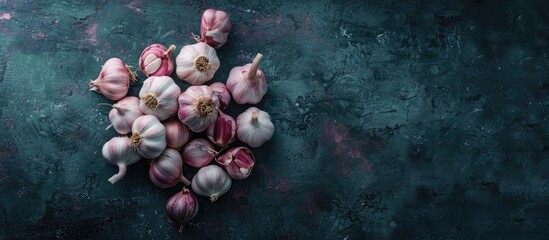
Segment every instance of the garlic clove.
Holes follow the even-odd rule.
[[[157,58],[150,63],[145,66],[145,72],[149,73],[153,73],[157,71],[160,68],[162,61],[161,59]]]
[[[215,157],[218,153],[210,143],[204,139],[198,138],[190,141],[184,148],[182,154],[182,158],[184,163],[196,168],[199,168],[208,165]]]
[[[179,232],[182,233],[184,226],[196,216],[199,210],[199,204],[196,198],[188,189],[184,187],[181,191],[172,196],[166,203],[166,213],[170,220],[174,221],[180,224]]]
[[[224,147],[228,145],[236,140],[236,121],[230,116],[220,111],[216,122],[208,127],[207,132],[208,138],[215,144],[220,147]]]
[[[192,180],[191,184],[193,191],[197,194],[202,196],[209,197],[211,202],[215,202],[216,200],[227,192],[228,192],[232,184],[232,180],[226,172],[219,167],[215,165],[207,165],[209,166],[202,167],[195,175]]]
[[[251,107],[238,116],[236,121],[237,123],[237,138],[241,141],[253,147],[258,147],[262,145],[266,142],[271,139],[274,133],[274,126],[270,118],[269,114],[255,107]]]
[[[247,64],[243,66],[235,67],[230,71],[229,76],[226,82],[227,89],[229,90],[235,102],[239,104],[258,104],[267,92],[267,84],[265,76],[262,70],[259,69],[259,64],[263,56],[262,54],[258,53],[251,64]]]
[[[242,147],[237,147],[229,150],[218,158],[216,160],[219,164],[223,166],[226,171],[231,178],[239,180],[247,178],[251,173],[252,168],[255,164],[255,158],[252,152],[248,148]]]
[[[144,65],[148,65],[153,61],[157,59],[158,59],[155,54],[152,54],[152,53],[148,55],[147,56],[144,61]]]
[[[225,84],[218,82],[210,84],[212,85],[209,86],[219,99],[220,103],[220,109],[224,110],[229,104],[231,100],[231,96],[230,93],[226,87]]]
[[[141,156],[135,151],[130,147],[130,139],[126,137],[114,137],[104,144],[102,150],[102,154],[104,159],[110,164],[115,165],[119,167],[119,172],[111,177],[108,181],[113,184],[122,179],[125,175],[127,167],[128,166],[135,163],[140,160]]]

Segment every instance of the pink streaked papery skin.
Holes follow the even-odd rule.
[[[138,143],[132,145],[137,151],[141,156],[147,159],[153,159],[159,156],[163,152],[166,147],[166,141],[165,136],[166,132],[165,128],[159,120],[155,116],[151,115],[144,115],[137,118],[132,126],[132,135],[131,139],[135,137],[139,139]]]
[[[199,41],[198,43],[184,46],[176,58],[176,73],[179,78],[183,80],[192,85],[200,85],[212,79],[215,73],[220,66],[220,62],[217,56],[215,49],[208,45]],[[206,69],[200,70],[196,67],[195,63],[197,59],[202,56],[206,58],[208,62]]]
[[[139,117],[143,115],[139,107],[139,98],[133,96],[129,96],[122,99],[115,104],[112,105],[113,109],[109,113],[109,119],[111,122],[111,124],[118,133],[123,134],[127,134],[131,132],[132,125],[135,120]]]
[[[166,148],[159,157],[152,161],[149,170],[149,175],[152,182],[157,186],[161,188],[169,188],[175,186],[179,181],[186,185],[190,185],[190,181],[182,175],[182,171],[183,164],[181,155],[178,151],[170,148]]]
[[[232,184],[232,180],[226,172],[217,165],[207,165],[209,166],[202,167],[195,175],[192,180],[191,184],[193,191],[197,194],[201,196],[209,197],[211,202],[215,202],[218,198],[228,192]]]
[[[226,171],[232,179],[241,180],[247,178],[251,173],[251,171],[255,163],[255,158],[252,152],[248,148],[242,147],[237,147],[229,150],[218,158],[216,160],[219,164],[223,166]]]
[[[121,99],[126,96],[129,89],[130,81],[135,80],[135,74],[121,59],[117,58],[111,58],[105,62],[99,75],[99,77],[95,80],[90,81],[89,85],[90,87],[90,91],[95,91],[100,93],[104,95],[108,99],[116,101]]]
[[[207,135],[210,140],[216,145],[220,147],[224,147],[228,145],[236,140],[236,128],[237,130],[236,121],[232,117],[219,111],[219,115],[215,123],[209,126],[207,130]]]
[[[141,70],[147,77],[154,76],[170,76],[174,69],[174,64],[172,54],[175,49],[175,45],[170,45],[168,49],[164,45],[158,44],[152,44],[144,49],[140,57],[139,62],[139,66]],[[154,55],[155,59],[150,63],[146,64],[146,59],[150,54]],[[158,66],[157,68],[152,66]]]
[[[139,105],[141,110],[144,114],[148,114],[156,116],[160,121],[164,121],[176,113],[178,109],[178,105],[177,100],[181,93],[181,89],[175,83],[171,77],[165,76],[153,76],[146,79],[143,83],[143,85],[139,93],[139,96],[141,100]],[[147,106],[144,100],[147,95],[155,96],[154,97],[158,103],[158,106],[154,109]]]
[[[199,204],[196,198],[187,188],[183,188],[182,190],[174,195],[167,201],[166,208],[166,214],[171,220],[176,222],[180,224],[179,232],[182,233],[184,226],[196,216],[198,212],[199,208]]]
[[[213,145],[206,140],[201,138],[197,138],[190,141],[184,148],[182,154],[182,158],[184,163],[196,168],[199,168],[208,165],[215,157],[219,153],[214,149]]]
[[[178,102],[179,104],[178,117],[182,123],[189,127],[190,130],[194,132],[201,132],[211,125],[214,124],[218,116],[219,106],[220,108],[219,98],[213,93],[212,89],[208,86],[203,85],[201,86],[190,86],[186,91],[179,95]],[[198,104],[200,99],[207,99],[211,100],[212,107],[212,111],[209,115],[205,116],[200,116],[197,111]]]
[[[126,172],[127,166],[132,164],[140,160],[141,156],[129,146],[131,140],[127,137],[114,137],[104,144],[102,150],[102,154],[104,159],[110,164],[118,166],[119,172],[111,177],[108,181],[113,184],[120,180],[124,177]]]
[[[183,147],[190,139],[192,136],[192,132],[188,129],[189,128],[176,118],[175,117],[167,120],[163,123],[166,129],[166,140],[168,148],[179,149]]]
[[[201,25],[201,38],[197,40],[204,42],[213,47],[217,49],[226,43],[227,39],[232,27],[229,16],[226,12],[218,10],[212,9],[208,9],[203,12],[202,16]]]
[[[258,147],[262,145],[266,142],[271,139],[274,133],[274,126],[270,119],[270,115],[266,112],[259,109],[255,107],[251,107],[238,116],[236,121],[237,123],[237,138],[241,141],[253,147]]]
[[[234,67],[230,72],[226,84],[227,88],[231,94],[234,101],[239,104],[255,104],[259,103],[267,91],[267,83],[263,71],[258,68],[260,62],[263,56],[259,52],[251,64],[247,64],[243,66]]]
[[[223,110],[228,106],[231,100],[231,96],[230,93],[224,83],[216,82],[210,85],[210,87],[219,99],[220,101],[220,108]]]

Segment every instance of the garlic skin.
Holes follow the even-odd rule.
[[[131,132],[132,125],[135,120],[139,117],[143,115],[139,107],[139,98],[133,96],[129,96],[122,99],[115,104],[112,105],[112,109],[109,113],[109,120],[111,121],[111,125],[107,129],[113,126],[117,133],[123,134],[127,134]]]
[[[174,65],[172,57],[172,54],[176,47],[175,45],[170,45],[168,49],[164,45],[158,44],[152,44],[144,49],[140,57],[139,62],[139,66],[141,70],[147,77],[154,76],[170,76],[174,69]]]
[[[200,169],[193,178],[191,184],[193,191],[197,194],[202,196],[209,197],[211,202],[215,202],[218,198],[226,193],[230,188],[232,184],[232,181],[228,174],[217,165],[209,165]]]
[[[178,101],[179,105],[178,116],[181,122],[188,126],[191,131],[196,132],[201,132],[211,125],[214,124],[217,118],[220,105],[218,97],[213,92],[209,86],[201,85],[203,86],[191,86],[179,96]]]
[[[180,87],[176,85],[172,78],[165,76],[152,76],[145,80],[139,94],[141,100],[139,105],[141,110],[144,114],[148,114],[156,116],[161,121],[168,119],[172,115],[176,113],[178,109],[178,105],[177,101],[178,97],[181,93]]]
[[[168,148],[179,149],[183,147],[189,141],[192,136],[192,132],[188,129],[189,128],[176,118],[171,118],[162,123],[166,129],[166,140]]]
[[[208,165],[215,157],[219,153],[214,149],[213,145],[204,139],[198,138],[190,141],[185,147],[182,152],[182,158],[184,163],[193,167],[198,168]]]
[[[132,71],[130,67],[124,63],[124,61],[118,58],[111,58],[103,64],[102,69],[99,76],[96,80],[91,80],[89,84],[90,88],[90,91],[95,91],[104,95],[108,99],[116,101],[121,99],[126,96],[129,89],[130,81],[136,81],[136,73]]]
[[[184,187],[181,191],[172,196],[167,202],[166,207],[166,214],[171,220],[176,222],[180,224],[179,233],[182,233],[184,226],[196,216],[199,210],[199,204],[195,196],[188,189]]]
[[[135,149],[142,157],[148,159],[152,159],[156,158],[161,155],[166,147],[166,138],[165,140],[166,129],[155,116],[151,115],[145,115],[137,118],[134,122],[132,126],[132,135],[130,138],[130,146]]]
[[[231,100],[231,96],[230,93],[226,87],[225,84],[218,82],[210,84],[212,85],[209,86],[219,99],[220,101],[220,109],[223,110],[228,106]]]
[[[262,145],[266,142],[271,139],[274,133],[274,126],[270,119],[270,115],[266,112],[259,109],[255,107],[251,107],[238,116],[236,121],[237,123],[237,136],[239,140],[253,147],[258,147]]]
[[[262,54],[258,53],[252,63],[241,66],[235,67],[230,71],[229,76],[226,82],[227,87],[236,103],[241,104],[255,104],[259,103],[267,91],[267,83],[263,71],[258,68],[260,62],[263,56]]]
[[[236,140],[236,132],[237,128],[236,121],[230,116],[219,111],[219,115],[215,123],[211,125],[207,128],[207,135],[210,140],[216,145],[220,147],[224,147],[228,145]]]
[[[141,159],[140,155],[130,147],[130,139],[126,137],[114,137],[104,144],[102,148],[102,154],[104,159],[110,164],[118,166],[119,172],[107,180],[112,184],[113,184],[122,179],[125,175],[127,168],[127,166],[135,163]]]
[[[217,49],[226,43],[227,39],[232,27],[229,16],[226,12],[218,10],[212,9],[206,9],[202,15],[201,24],[201,37],[198,41],[204,42],[213,47]]]
[[[255,163],[255,158],[252,152],[248,148],[242,147],[237,147],[229,150],[224,154],[215,160],[223,166],[226,171],[232,179],[241,180],[247,178],[251,173],[251,171]]]
[[[168,148],[162,152],[162,153],[159,157],[152,161],[149,170],[149,175],[152,182],[157,186],[161,188],[169,188],[175,186],[179,181],[186,185],[190,185],[190,181],[182,174],[182,169],[183,165],[182,158],[178,151],[173,149]]]
[[[178,77],[192,85],[200,85],[212,79],[215,73],[220,66],[220,62],[217,56],[215,49],[204,43],[200,42],[196,44],[184,46],[176,58],[176,72]]]

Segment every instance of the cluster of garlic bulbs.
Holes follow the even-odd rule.
[[[261,146],[273,137],[274,126],[268,113],[255,107],[250,107],[235,118],[224,112],[233,99],[236,104],[258,104],[267,92],[267,82],[264,74],[258,66],[264,55],[258,53],[252,63],[232,68],[225,83],[219,82],[206,85],[214,76],[221,64],[215,50],[226,43],[231,27],[228,13],[208,8],[202,15],[201,36],[195,36],[196,43],[184,46],[175,59],[175,66],[172,54],[177,47],[171,44],[168,48],[160,44],[149,45],[141,54],[138,65],[143,74],[149,78],[144,80],[138,96],[127,96],[130,83],[136,80],[136,73],[120,58],[112,58],[105,62],[98,78],[90,82],[91,90],[101,93],[110,100],[120,100],[114,104],[104,104],[112,107],[108,117],[112,126],[117,133],[123,135],[114,137],[103,146],[102,155],[107,162],[119,166],[119,172],[108,180],[113,184],[123,178],[129,165],[138,162],[141,158],[150,159],[149,177],[154,185],[163,188],[174,187],[180,182],[192,189],[195,194],[207,197],[213,202],[229,191],[233,180],[242,180],[249,176],[255,163],[255,157],[249,148],[242,146],[229,148],[237,139],[253,148]],[[184,187],[182,191],[170,198],[166,207],[168,217],[181,225],[181,229],[198,213],[198,202],[189,189]],[[177,77],[190,85],[183,91],[170,76],[174,70]],[[198,172],[191,178],[184,177],[184,167],[199,168]],[[193,138],[193,135],[201,133],[204,137]]]

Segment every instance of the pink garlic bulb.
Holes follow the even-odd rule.
[[[259,103],[267,91],[267,82],[262,70],[261,71],[258,67],[263,55],[258,53],[252,63],[242,66],[234,67],[230,72],[226,84],[229,91],[230,91],[235,102],[239,104],[255,104]]]
[[[255,107],[251,107],[237,117],[237,136],[239,140],[253,147],[258,147],[262,145],[266,142],[271,139],[274,133],[274,126],[272,122],[268,113],[261,110]]]
[[[139,61],[139,66],[141,70],[147,77],[154,76],[169,76],[173,72],[174,66],[172,57],[172,53],[176,47],[175,45],[170,45],[168,49],[163,45],[159,44],[152,44],[144,49],[144,50],[141,54]]]
[[[220,147],[224,147],[228,145],[236,140],[236,133],[237,127],[236,122],[233,117],[223,113],[224,112],[219,111],[219,115],[215,123],[211,125],[207,128],[207,134],[209,139],[215,144]]]
[[[95,91],[102,94],[107,98],[114,101],[122,99],[128,93],[129,87],[130,82],[136,80],[136,73],[132,71],[130,67],[124,63],[121,59],[117,58],[111,58],[105,62],[100,73],[98,79],[90,81],[89,86],[91,87],[90,91]]]
[[[132,126],[132,135],[130,138],[130,146],[137,150],[138,154],[147,159],[153,159],[159,156],[163,152],[166,147],[166,138],[165,140],[166,129],[155,116],[151,115],[143,115],[135,120]]]
[[[213,9],[206,9],[202,15],[201,26],[201,38],[196,40],[204,42],[213,47],[217,49],[226,43],[227,39],[232,27],[230,21],[229,16],[226,12]]]
[[[178,77],[192,85],[200,85],[212,79],[220,64],[219,58],[217,56],[215,49],[204,43],[200,42],[195,44],[184,46],[176,58],[176,66],[177,64],[176,72]]]
[[[143,115],[139,107],[139,98],[133,96],[129,96],[122,99],[115,104],[112,105],[112,109],[109,113],[109,119],[112,123],[106,129],[113,127],[118,133],[123,134],[127,134],[131,132],[131,128],[133,123],[138,117]]]
[[[171,220],[176,222],[180,224],[179,232],[182,233],[184,226],[196,216],[200,207],[196,198],[188,189],[184,187],[181,191],[172,196],[168,201],[166,205],[166,214]]]
[[[160,121],[164,121],[177,112],[178,108],[177,100],[182,91],[169,76],[152,76],[145,80],[139,94],[141,100],[140,104],[140,108],[143,113],[156,116]]]
[[[218,112],[220,104],[217,96],[215,95],[210,87],[203,85],[201,86],[191,86],[184,92],[178,98],[179,107],[178,116],[182,123],[188,126],[191,131],[196,132],[201,132],[211,125],[214,124],[218,116]]]
[[[189,128],[176,118],[171,118],[162,123],[166,129],[166,140],[168,148],[179,149],[183,147],[190,139],[193,133],[188,129]]]
[[[247,178],[250,174],[255,162],[254,154],[248,148],[242,147],[237,147],[229,150],[224,154],[217,159],[216,160],[219,164],[223,166],[228,174],[234,179],[241,180]]]
[[[198,168],[208,165],[215,157],[218,153],[214,148],[211,143],[204,139],[200,138],[197,138],[192,140],[187,144],[183,150],[182,155],[183,163],[187,164],[193,167]]]
[[[104,144],[102,150],[102,154],[104,159],[109,163],[113,165],[117,165],[119,169],[119,172],[111,177],[108,181],[112,184],[116,183],[118,181],[124,177],[127,169],[127,166],[135,163],[140,160],[141,156],[135,151],[130,147],[130,139],[127,137],[114,137]]]
[[[210,87],[215,94],[216,94],[220,101],[220,108],[223,110],[228,106],[231,100],[231,96],[230,93],[226,87],[225,84],[219,82],[215,82],[210,85]]]
[[[162,152],[162,153],[159,157],[152,161],[149,170],[149,175],[152,182],[157,186],[161,188],[169,188],[175,186],[179,181],[186,185],[190,185],[190,181],[182,174],[182,169],[183,165],[182,158],[179,152],[173,149],[168,148]]]
[[[209,166],[202,167],[195,175],[192,180],[191,184],[193,191],[197,194],[201,196],[209,197],[211,202],[215,202],[221,196],[228,192],[232,184],[232,180],[231,179],[226,172],[216,165],[207,165]]]

